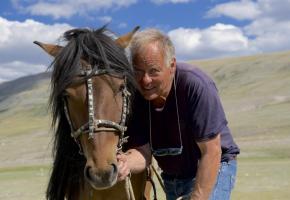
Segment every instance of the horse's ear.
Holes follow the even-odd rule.
[[[61,51],[63,47],[58,45],[48,44],[43,43],[41,42],[35,41],[32,43],[34,43],[41,47],[45,52],[54,57],[56,57],[60,51]]]
[[[126,48],[129,44],[133,36],[140,27],[138,26],[136,26],[132,31],[126,34],[121,36],[117,39],[114,41],[123,48]]]

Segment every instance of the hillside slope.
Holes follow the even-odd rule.
[[[0,167],[13,167],[21,165],[29,165],[49,162],[50,154],[49,144],[50,140],[49,129],[49,114],[47,108],[47,104],[49,93],[49,81],[50,73],[43,73],[35,75],[20,78],[16,80],[0,84],[0,154]]]
[[[234,138],[242,150],[238,160],[239,164],[237,184],[232,199],[261,199],[265,200],[280,199],[289,199],[290,193],[290,112],[290,52],[271,53],[245,57],[208,60],[190,61],[205,71],[216,81]],[[0,199],[20,200],[43,199],[51,163],[51,143],[50,116],[47,106],[49,94],[49,72],[26,77],[0,84]]]
[[[234,135],[243,149],[241,156],[273,157],[280,156],[290,158],[289,144],[290,142],[290,66],[290,51],[235,58],[228,58],[216,60],[193,61],[191,62],[199,66],[211,76],[216,82],[220,92],[226,112],[228,116],[229,124],[233,131]]]

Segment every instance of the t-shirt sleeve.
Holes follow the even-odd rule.
[[[225,115],[218,93],[217,89],[213,81],[198,80],[194,84],[190,85],[189,94],[189,99],[190,108],[189,117],[190,123],[194,137],[194,139],[198,142],[209,140],[215,137],[219,133],[221,132],[223,128],[227,125],[227,121]]]

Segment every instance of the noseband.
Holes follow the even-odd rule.
[[[125,83],[122,89],[122,99],[123,101],[122,106],[122,110],[121,119],[119,123],[112,121],[104,119],[95,119],[94,110],[94,103],[92,77],[86,79],[87,88],[88,92],[87,91],[88,107],[88,122],[84,124],[76,130],[74,128],[71,121],[68,108],[66,99],[64,99],[64,109],[67,120],[70,126],[71,131],[71,135],[77,143],[81,149],[78,139],[81,134],[89,134],[89,139],[93,138],[95,133],[100,132],[114,132],[118,133],[119,137],[119,141],[117,147],[117,151],[120,151],[122,149],[122,145],[127,142],[128,137],[124,137],[124,132],[128,129],[125,125],[126,121],[126,118],[129,113],[130,98],[131,94],[128,90],[126,84],[126,78]],[[97,76],[105,74],[111,74],[108,70],[103,69],[99,69],[94,72],[93,76]],[[84,76],[88,77],[92,72],[91,68],[88,70],[81,70],[80,76]]]

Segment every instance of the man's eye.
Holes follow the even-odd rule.
[[[141,71],[137,71],[136,69],[135,74],[137,76],[142,76],[143,74],[143,72]]]
[[[152,68],[149,72],[149,75],[153,75],[153,76],[157,74],[159,71],[159,70],[153,68],[153,70]]]

